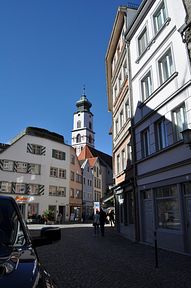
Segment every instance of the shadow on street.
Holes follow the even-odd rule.
[[[148,246],[130,241],[115,232],[114,228],[107,226],[105,229],[105,237],[93,235],[93,227],[82,227],[66,228],[62,229],[62,240],[56,244],[37,248],[40,260],[50,273],[61,288],[88,288],[93,287],[132,288],[136,287],[153,288],[157,287],[172,288],[191,288],[191,257],[162,250],[158,250],[158,254],[159,268],[155,268],[155,252],[153,247]]]

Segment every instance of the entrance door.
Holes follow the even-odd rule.
[[[153,207],[152,200],[144,199],[143,202],[143,233],[144,241],[150,243],[154,242],[153,241]]]
[[[65,221],[65,206],[59,206],[59,213],[63,214],[62,215],[61,222],[60,224],[64,223]]]
[[[191,253],[191,197],[189,196],[190,197],[185,197],[186,214],[186,227],[187,227],[186,229],[187,231],[186,230],[187,234],[186,232],[187,236],[187,242],[188,252]]]

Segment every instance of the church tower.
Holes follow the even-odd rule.
[[[80,98],[76,103],[77,110],[74,114],[73,122],[72,139],[72,146],[76,151],[76,155],[78,156],[85,145],[90,145],[88,146],[94,147],[94,140],[93,123],[93,115],[90,110],[90,109],[92,105],[88,100],[86,96],[84,91],[83,95]]]

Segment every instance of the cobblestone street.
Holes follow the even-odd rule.
[[[41,261],[55,279],[60,288],[69,288],[110,287],[117,288],[121,287],[132,288],[142,287],[149,288],[161,287],[174,288],[191,288],[191,257],[178,254],[162,250],[158,250],[159,268],[155,268],[155,253],[154,248],[142,244],[134,243],[119,235],[110,227],[106,227],[105,237],[97,236],[93,236],[93,227],[81,227],[79,223],[79,227],[67,228],[62,229],[62,240],[58,243],[49,246],[39,247],[38,250]]]

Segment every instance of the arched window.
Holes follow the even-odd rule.
[[[79,133],[76,138],[76,142],[79,143],[81,142],[81,135]]]
[[[92,124],[93,123],[89,122],[89,129],[92,129]]]
[[[81,128],[81,121],[79,119],[77,122],[77,128]]]
[[[92,142],[92,138],[90,134],[89,136],[89,142],[91,145]]]

